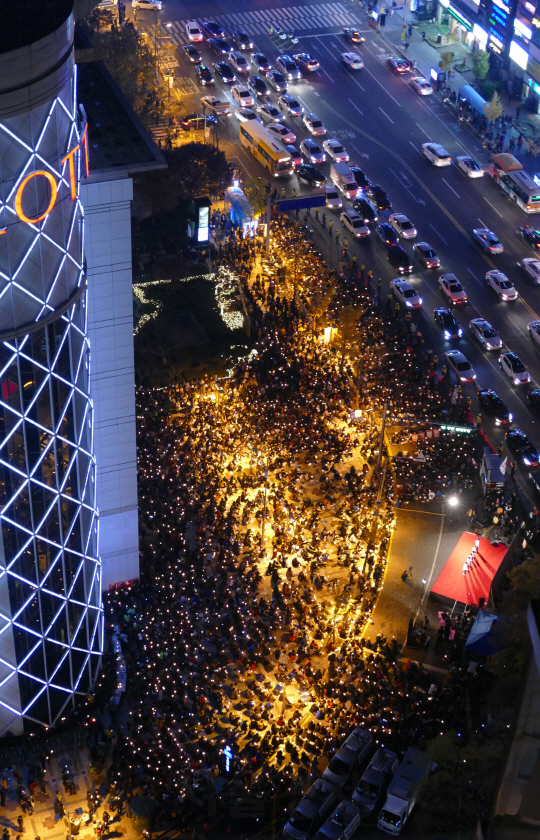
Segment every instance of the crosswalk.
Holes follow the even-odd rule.
[[[349,6],[339,2],[326,3],[276,8],[271,10],[262,10],[239,13],[231,13],[211,17],[224,28],[226,35],[236,28],[244,30],[251,36],[268,34],[270,27],[278,27],[284,31],[299,34],[305,32],[345,26],[361,27],[361,22]],[[175,44],[180,45],[188,43],[185,27],[187,20],[173,21],[162,28]],[[203,18],[195,18],[198,24],[202,26]]]

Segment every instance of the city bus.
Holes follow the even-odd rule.
[[[540,213],[540,186],[524,171],[521,163],[510,153],[493,154],[488,169],[489,173],[495,181],[503,189],[516,205],[526,213]]]
[[[258,161],[275,177],[293,175],[294,168],[291,156],[269,132],[259,123],[255,120],[250,120],[239,124],[239,138],[243,147],[249,150]]]

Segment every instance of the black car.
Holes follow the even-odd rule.
[[[257,75],[253,75],[248,78],[246,83],[249,90],[257,97],[261,97],[265,98],[269,96],[269,91],[267,85],[261,77]]]
[[[457,339],[462,336],[463,332],[451,310],[445,307],[439,307],[434,310],[434,321],[440,326],[443,331],[445,339]]]
[[[519,429],[513,429],[506,432],[506,444],[510,450],[528,466],[538,466],[540,460],[540,456],[536,448],[525,434]]]
[[[209,85],[214,83],[214,78],[210,70],[206,65],[201,64],[196,66],[195,70],[197,78],[200,84],[204,86]]]
[[[519,232],[522,239],[535,251],[540,250],[540,230],[533,229],[526,225],[519,228]]]
[[[217,62],[212,65],[215,72],[219,75],[221,79],[224,83],[231,84],[236,81],[236,77],[229,65],[226,62],[222,61],[221,62]]]
[[[496,425],[509,425],[512,421],[512,415],[508,410],[506,405],[496,392],[491,389],[483,389],[478,391],[478,398],[481,408],[491,417],[495,420]]]
[[[255,67],[258,72],[266,74],[268,72],[272,69],[271,64],[268,60],[261,52],[256,52],[251,55],[251,63],[253,67]]]
[[[370,187],[370,183],[363,172],[357,165],[352,165],[348,168],[353,172],[358,188],[365,189]]]
[[[384,211],[388,211],[392,209],[392,204],[384,190],[378,185],[371,184],[366,190],[367,195],[372,199],[378,210]]]
[[[213,37],[224,38],[224,32],[221,26],[216,22],[212,20],[205,20],[202,25],[202,29],[207,38],[209,39]]]
[[[540,408],[540,389],[534,389],[528,390],[527,397],[530,406],[536,408]]]
[[[399,245],[395,244],[390,246],[388,249],[388,259],[392,267],[396,268],[400,274],[410,274],[413,269],[410,259],[406,251]]]
[[[181,47],[189,61],[195,64],[201,64],[201,54],[199,50],[192,44],[186,44]]]
[[[205,128],[205,116],[197,113],[192,113],[184,117],[181,122],[181,125],[184,131],[200,130]],[[206,126],[213,126],[217,125],[217,118],[211,115],[206,115]]]
[[[436,268],[440,266],[440,260],[431,246],[425,242],[421,242],[413,245],[413,249],[419,261],[427,268]]]
[[[403,74],[410,71],[411,67],[409,63],[405,59],[395,56],[390,56],[387,60],[388,65],[393,72],[399,75]]]
[[[298,178],[304,180],[312,186],[319,187],[323,186],[326,182],[326,179],[322,172],[312,165],[304,164],[299,166],[296,171]]]
[[[397,245],[399,241],[399,238],[397,233],[391,225],[387,223],[381,223],[376,227],[376,232],[381,240],[388,246]]]
[[[212,49],[218,56],[227,55],[233,51],[233,47],[224,39],[220,37],[212,37],[208,39],[208,44]]]
[[[365,42],[365,39],[358,30],[352,27],[344,27],[343,33],[345,37],[349,42],[354,43],[361,43]]]
[[[378,218],[376,209],[372,203],[366,198],[355,198],[352,203],[353,207],[361,216],[366,224],[372,223],[376,222]]]
[[[234,29],[232,35],[232,39],[237,47],[241,50],[248,50],[253,48],[253,43],[249,36],[244,31]]]

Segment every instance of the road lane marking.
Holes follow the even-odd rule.
[[[343,65],[338,60],[335,54],[328,49],[322,42],[321,47],[344,69]],[[352,71],[347,71],[352,81],[365,93],[365,89],[354,77]],[[337,32],[332,34],[338,34]]]
[[[443,177],[442,180],[447,186],[456,196],[456,197],[460,198],[460,196]]]
[[[448,243],[446,241],[433,225],[430,222],[429,225],[436,234],[447,247],[448,247]]]
[[[418,151],[417,147],[413,142],[409,140],[410,145],[416,150],[414,151]]]
[[[510,315],[508,317],[509,319],[514,325],[518,331],[522,333],[525,337],[527,339],[529,339],[529,335],[527,330],[523,329],[519,323],[515,320],[515,318]]]
[[[486,224],[478,217],[477,217],[482,227],[483,228],[488,229]]]
[[[379,80],[365,65],[363,70],[368,73],[379,85],[385,92],[395,103],[398,107],[402,107],[401,103],[396,100],[395,98]]]
[[[499,217],[504,218],[503,216],[485,196],[483,196],[484,199],[492,208],[499,216]]]
[[[387,115],[383,109],[379,106],[379,109],[389,121],[393,124],[394,124],[394,121]]]
[[[348,100],[351,104],[362,116],[364,115],[363,113],[353,101],[349,98]]]
[[[430,136],[421,125],[420,125],[416,122],[415,124],[419,127],[422,132],[423,133],[429,138]]]

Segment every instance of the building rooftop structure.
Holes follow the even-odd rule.
[[[58,30],[71,14],[74,6],[74,0],[21,0],[14,4],[4,3],[0,4],[0,54],[17,50],[32,45],[36,45],[42,39]]]

